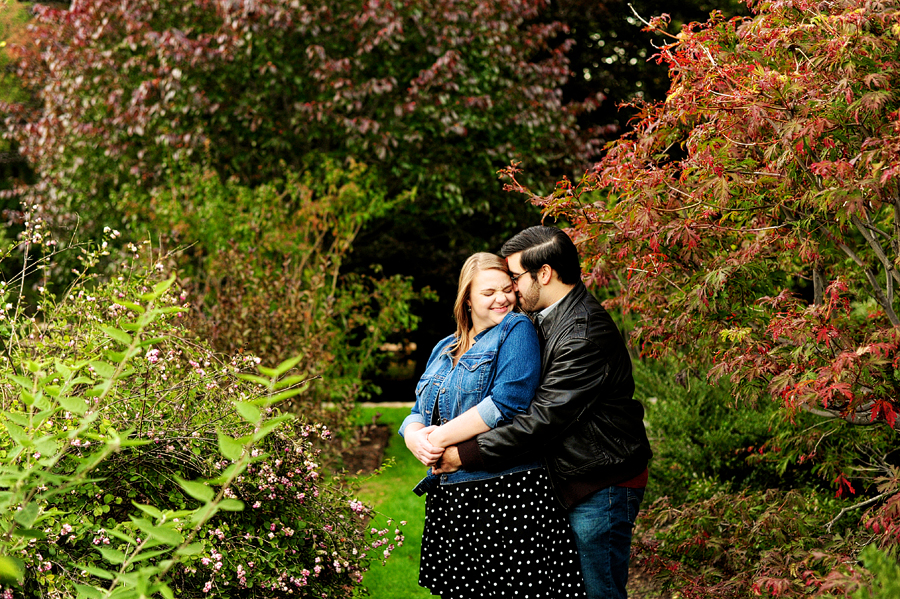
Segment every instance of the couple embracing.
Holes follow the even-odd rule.
[[[410,451],[431,470],[415,491],[428,494],[419,583],[445,599],[496,598],[625,598],[632,529],[643,496],[651,452],[643,424],[643,407],[633,398],[634,384],[628,351],[612,319],[582,284],[578,252],[569,237],[557,228],[538,226],[523,230],[502,246],[502,258],[482,252],[469,257],[462,269],[454,312],[458,330],[436,345],[416,389],[416,404],[399,429]]]

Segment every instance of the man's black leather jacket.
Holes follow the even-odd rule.
[[[597,480],[608,486],[629,480],[643,473],[652,454],[643,424],[643,406],[633,398],[634,388],[630,358],[622,337],[608,313],[588,292],[580,282],[554,308],[539,325],[539,337],[543,331],[541,383],[527,412],[517,416],[511,424],[496,428],[458,446],[463,468],[498,470],[538,454],[544,458],[558,499],[568,508],[559,488],[574,481]]]

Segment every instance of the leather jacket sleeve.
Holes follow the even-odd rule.
[[[500,470],[524,459],[540,456],[543,448],[562,437],[589,410],[594,408],[610,370],[607,353],[590,340],[582,338],[570,338],[556,347],[549,363],[550,368],[543,376],[535,397],[526,413],[516,416],[511,424],[496,428],[480,435],[475,440],[459,445],[460,457],[466,469]]]

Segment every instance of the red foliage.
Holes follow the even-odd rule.
[[[742,397],[755,398],[764,392],[783,401],[790,410],[803,410],[860,423],[895,423],[898,391],[893,365],[900,356],[895,288],[899,287],[900,175],[900,97],[890,91],[900,87],[900,43],[893,32],[900,22],[899,2],[751,2],[754,17],[725,20],[715,14],[706,25],[690,24],[656,58],[669,65],[673,85],[664,103],[645,105],[632,133],[610,145],[602,161],[581,180],[540,200],[546,216],[566,218],[585,259],[590,283],[614,284],[617,294],[608,304],[632,313],[638,322],[634,333],[645,356],[677,352],[699,366],[714,358],[711,378],[729,377]],[[516,189],[517,168],[506,171]]]

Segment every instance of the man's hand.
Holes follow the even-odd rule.
[[[454,444],[445,449],[437,466],[433,468],[433,474],[447,474],[455,472],[461,468],[461,464],[457,447]]]
[[[435,466],[442,455],[444,450],[433,446],[428,440],[428,436],[437,426],[432,426],[415,429],[412,423],[407,428],[404,435],[405,442],[407,447],[416,458],[426,466]]]

